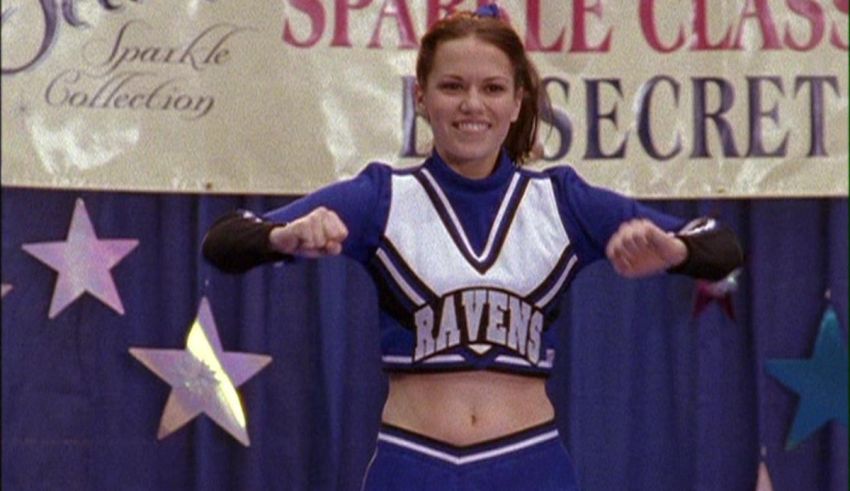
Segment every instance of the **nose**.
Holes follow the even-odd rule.
[[[467,113],[474,112],[481,110],[483,106],[483,102],[480,92],[475,88],[470,88],[464,95],[461,101],[460,110]]]

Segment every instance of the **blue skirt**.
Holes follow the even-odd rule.
[[[460,447],[444,443],[410,431],[384,424],[378,435],[377,447],[364,478],[362,491],[390,491],[394,490],[415,491],[527,491],[578,491],[573,464],[552,421],[520,432],[477,444]]]

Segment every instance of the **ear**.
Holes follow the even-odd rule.
[[[424,96],[424,91],[420,85],[418,80],[414,85],[415,110],[416,114],[427,118],[427,114],[425,109]]]
[[[511,118],[512,123],[517,121],[520,113],[524,96],[524,90],[522,87],[518,87],[515,91],[514,98],[514,102],[515,106]]]

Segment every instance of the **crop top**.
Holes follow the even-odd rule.
[[[343,253],[365,265],[378,288],[383,369],[393,372],[423,372],[485,369],[548,377],[554,362],[556,337],[550,328],[556,314],[559,297],[583,267],[605,256],[605,245],[621,223],[637,217],[647,218],[666,231],[681,231],[686,221],[666,215],[618,194],[586,184],[569,166],[557,166],[538,172],[515,166],[503,151],[493,173],[484,179],[468,179],[456,173],[435,153],[420,166],[399,170],[382,163],[372,163],[354,178],[327,186],[286,206],[266,213],[261,219],[247,213],[238,217],[256,224],[261,246],[267,248],[268,230],[276,224],[291,222],[321,205],[337,213],[350,232],[343,244]],[[214,237],[215,224],[204,242],[205,255],[212,260],[239,252],[214,252],[221,240]],[[243,270],[259,263],[284,259],[283,255],[266,251],[234,269]]]

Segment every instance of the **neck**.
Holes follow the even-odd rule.
[[[495,167],[495,163],[488,165],[472,165],[468,164],[464,165],[457,165],[447,162],[447,165],[454,171],[465,178],[472,179],[482,179],[491,175]]]
[[[445,164],[456,173],[468,179],[483,179],[493,174],[499,163],[500,155],[499,153],[489,159],[473,162],[456,163],[444,159]]]

